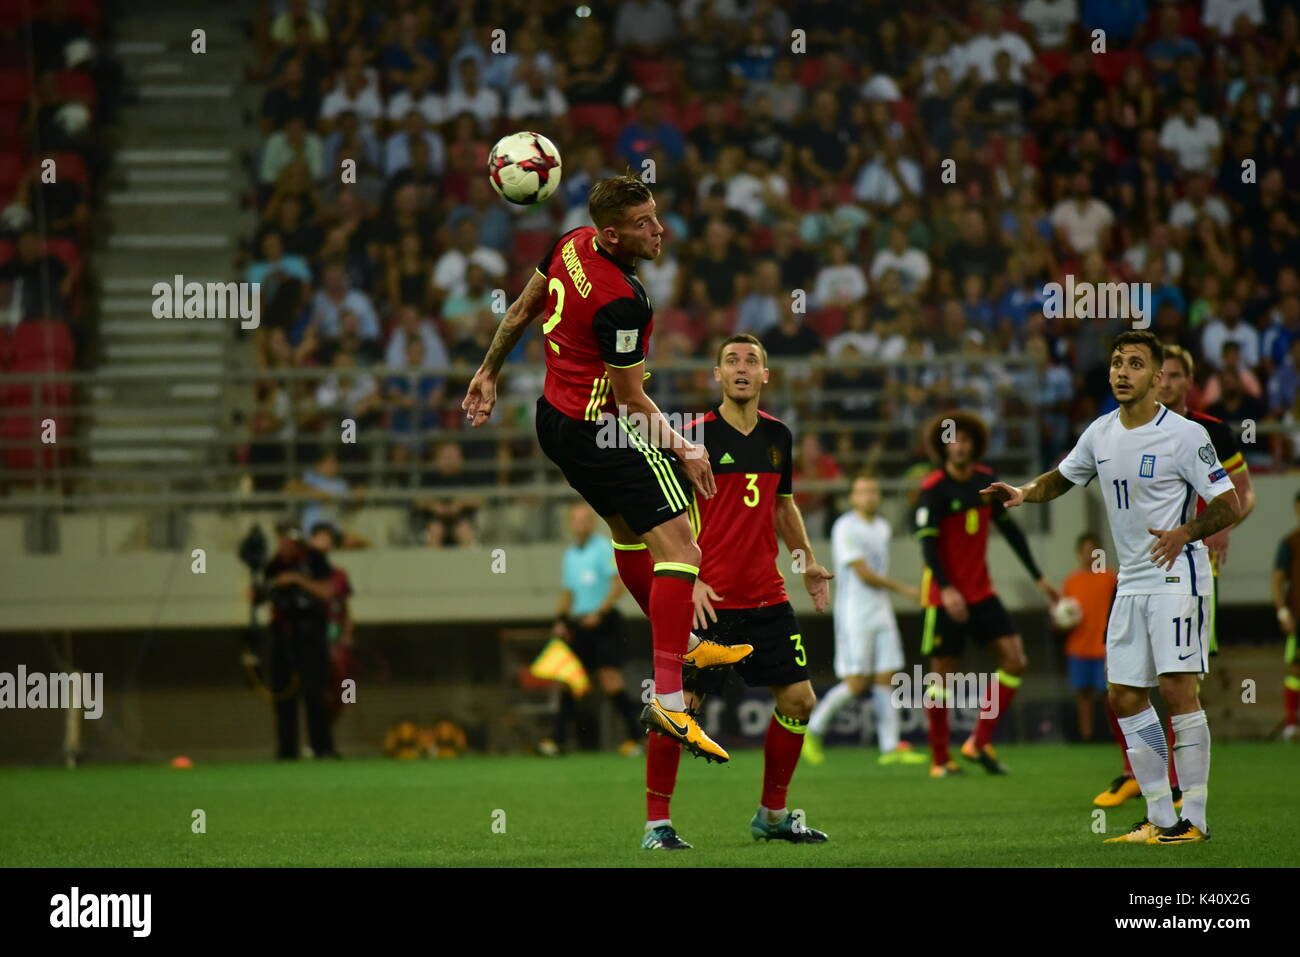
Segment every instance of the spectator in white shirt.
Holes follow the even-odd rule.
[[[446,110],[444,97],[438,92],[434,82],[434,75],[431,67],[421,60],[411,72],[412,82],[405,88],[398,90],[389,98],[385,112],[387,119],[394,124],[400,123],[412,109],[418,109],[430,127],[439,126],[449,118]]]
[[[833,360],[839,359],[843,350],[851,346],[862,356],[877,359],[882,343],[879,335],[873,330],[869,312],[865,303],[855,303],[848,310],[844,329],[827,342],[827,357]]]
[[[430,171],[440,176],[444,173],[447,163],[447,153],[445,143],[439,134],[426,128],[424,113],[413,107],[404,118],[402,126],[385,141],[385,174],[390,177],[411,165],[411,142],[415,139],[423,140],[427,149]]]
[[[1209,173],[1218,168],[1222,137],[1218,122],[1208,115],[1199,112],[1199,104],[1194,96],[1184,96],[1180,103],[1179,113],[1167,119],[1161,130],[1159,142],[1162,149],[1168,153],[1181,172]]]
[[[342,332],[341,316],[343,312],[352,312],[358,319],[360,336],[364,340],[374,340],[380,338],[380,325],[370,297],[362,290],[350,288],[346,267],[343,262],[336,260],[326,264],[323,272],[321,289],[316,293],[312,303],[311,325],[321,339],[336,339]]]
[[[891,208],[903,200],[918,197],[923,191],[922,171],[918,163],[902,154],[900,138],[895,136],[886,136],[883,141],[881,154],[863,167],[855,185],[855,197],[875,210]]]
[[[906,231],[900,227],[894,226],[889,230],[888,246],[876,253],[870,268],[870,278],[874,281],[878,281],[889,271],[896,271],[900,277],[902,289],[905,293],[916,292],[931,276],[931,264],[928,256],[923,250],[908,246]]]
[[[1237,18],[1244,15],[1248,21],[1258,27],[1265,24],[1265,14],[1262,0],[1205,0],[1203,8],[1202,22],[1204,26],[1217,32],[1219,36],[1225,38],[1232,35]]]
[[[461,88],[448,94],[445,100],[445,117],[456,117],[463,112],[468,112],[474,117],[481,132],[487,132],[501,115],[502,109],[501,98],[498,92],[480,83],[477,61],[471,58],[465,58],[458,63]]]
[[[848,251],[842,243],[833,242],[828,245],[829,263],[820,269],[815,279],[812,294],[812,305],[816,308],[843,308],[854,302],[865,298],[868,292],[867,280],[860,265],[848,261]]]
[[[766,259],[759,262],[755,270],[753,291],[741,299],[738,307],[735,332],[752,334],[761,338],[768,331],[779,323],[782,310],[789,310],[789,303],[781,298],[779,265],[775,260]]]
[[[1147,263],[1153,258],[1158,258],[1164,262],[1164,275],[1173,282],[1178,282],[1183,272],[1183,256],[1171,243],[1170,229],[1162,224],[1158,224],[1150,230],[1148,237],[1125,252],[1123,256],[1124,261],[1137,275],[1146,272]]]
[[[521,65],[515,72],[517,84],[510,92],[507,114],[511,121],[527,125],[534,120],[553,122],[562,119],[567,112],[568,106],[565,96],[555,84],[548,81],[544,73],[534,65],[526,63]],[[541,128],[534,123],[535,128]]]
[[[407,343],[416,339],[423,344],[422,368],[444,368],[450,364],[449,356],[445,345],[432,321],[422,318],[418,309],[412,305],[406,305],[399,308],[397,315],[398,323],[390,338],[385,353],[385,365],[398,369],[405,365]]]
[[[1235,341],[1240,347],[1242,364],[1250,369],[1258,364],[1260,353],[1260,333],[1241,317],[1240,303],[1236,300],[1229,298],[1224,300],[1222,307],[1223,317],[1209,321],[1202,332],[1202,353],[1205,360],[1216,367],[1223,365],[1223,348],[1226,343]]]
[[[1115,221],[1114,213],[1105,202],[1089,195],[1090,187],[1088,175],[1084,172],[1076,172],[1072,179],[1072,195],[1058,203],[1050,212],[1050,221],[1057,238],[1077,256],[1097,248],[1104,252],[1108,244],[1110,230]]]
[[[1051,50],[1058,49],[1065,46],[1069,40],[1071,27],[1078,21],[1078,7],[1077,0],[1025,0],[1020,7],[1020,19],[1031,25],[1035,32],[1036,44],[1040,49]]]
[[[365,75],[359,67],[348,67],[344,71],[333,89],[323,100],[320,115],[327,129],[341,112],[349,111],[354,112],[363,123],[373,125],[383,114],[383,105],[376,91],[368,86]]]
[[[1023,82],[1023,69],[1034,61],[1033,51],[1024,38],[1013,32],[1002,30],[999,21],[1001,13],[1000,3],[983,3],[981,7],[981,29],[961,48],[959,69],[955,76],[965,79],[972,70],[976,73],[975,82],[979,84],[992,82],[996,77],[994,60],[998,52],[1006,52],[1011,58],[1011,81],[1018,83]]]
[[[1231,213],[1222,199],[1210,194],[1210,177],[1202,175],[1189,177],[1186,195],[1174,204],[1169,215],[1169,225],[1179,232],[1180,240],[1183,235],[1182,231],[1188,230],[1199,222],[1202,216],[1208,216],[1221,226],[1226,227],[1231,224]]]
[[[478,263],[491,278],[498,281],[504,278],[509,267],[502,254],[488,247],[479,244],[477,226],[471,219],[465,219],[456,227],[456,246],[443,253],[434,264],[432,278],[433,286],[449,296],[464,294],[466,287],[466,271],[471,262]]]

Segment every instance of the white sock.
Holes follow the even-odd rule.
[[[1118,721],[1128,746],[1127,755],[1148,807],[1147,819],[1154,825],[1164,828],[1172,827],[1179,819],[1173,806],[1172,795],[1168,779],[1168,746],[1164,730],[1154,709],[1149,706],[1146,710],[1130,717],[1119,717]]]
[[[691,632],[688,637],[687,652],[693,651],[697,647],[701,640],[694,632]]]
[[[1206,715],[1202,709],[1195,712],[1171,716],[1175,742],[1173,756],[1184,801],[1181,814],[1202,832],[1207,832],[1206,811],[1210,757],[1210,736]]]
[[[899,715],[892,702],[892,690],[890,686],[875,684],[872,688],[872,696],[877,726],[878,745],[882,753],[890,753],[899,746]]]
[[[655,694],[660,704],[665,710],[677,712],[681,712],[685,710],[684,692],[681,690],[667,694]]]
[[[648,832],[659,826],[671,826],[671,819],[659,819],[661,820],[647,821],[645,828],[646,832]]]
[[[788,812],[784,807],[780,809],[770,809],[760,805],[759,810],[764,816],[764,818],[768,824],[777,824],[787,816]]]
[[[820,736],[824,736],[834,715],[856,697],[845,681],[841,681],[830,689],[817,703],[808,721],[807,732]]]

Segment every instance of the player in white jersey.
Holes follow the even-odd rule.
[[[832,527],[831,538],[836,585],[833,609],[835,636],[835,672],[840,681],[820,699],[810,718],[801,756],[814,765],[826,760],[821,743],[834,715],[871,686],[881,763],[926,763],[927,758],[900,740],[898,712],[892,701],[891,678],[905,666],[898,627],[888,593],[892,591],[918,601],[920,590],[887,577],[891,531],[889,523],[877,514],[881,499],[878,481],[862,474],[854,480],[850,493],[851,510],[840,517]]]
[[[1148,331],[1127,331],[1115,338],[1111,353],[1110,384],[1120,409],[1094,420],[1058,467],[1020,488],[996,482],[983,491],[1001,498],[1006,507],[1054,499],[1076,485],[1098,480],[1119,555],[1119,580],[1107,630],[1106,661],[1109,697],[1126,738],[1128,757],[1147,803],[1148,817],[1111,842],[1174,844],[1209,840],[1206,807],[1210,751],[1209,728],[1197,694],[1199,677],[1207,670],[1210,569],[1204,538],[1236,521],[1239,509],[1236,492],[1204,427],[1171,411],[1155,400],[1164,356],[1160,341]],[[1183,793],[1182,820],[1174,808],[1167,774],[1168,742],[1148,695],[1158,686],[1170,713],[1177,743],[1173,755]],[[1199,516],[1194,515],[1197,494],[1209,504]]]

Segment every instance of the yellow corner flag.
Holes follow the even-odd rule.
[[[552,638],[531,666],[531,674],[540,679],[561,681],[566,684],[575,698],[582,698],[590,688],[589,678],[581,662],[566,642],[558,638]]]

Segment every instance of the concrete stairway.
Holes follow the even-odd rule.
[[[101,369],[111,373],[92,389],[87,462],[107,474],[154,470],[163,465],[205,466],[225,461],[225,452],[206,445],[230,422],[229,393],[217,380],[247,348],[237,343],[238,319],[161,319],[153,317],[152,285],[181,274],[187,283],[242,279],[233,272],[239,240],[255,226],[252,212],[240,210],[240,196],[248,184],[240,156],[260,141],[255,125],[245,125],[245,111],[256,113],[259,91],[244,80],[253,52],[242,26],[252,15],[254,4],[248,0],[230,0],[201,12],[162,0],[131,0],[117,24],[113,53],[124,65],[129,87],[140,99],[121,110],[112,173],[106,186],[98,251]],[[191,32],[198,27],[207,31],[207,53],[191,53]]]

